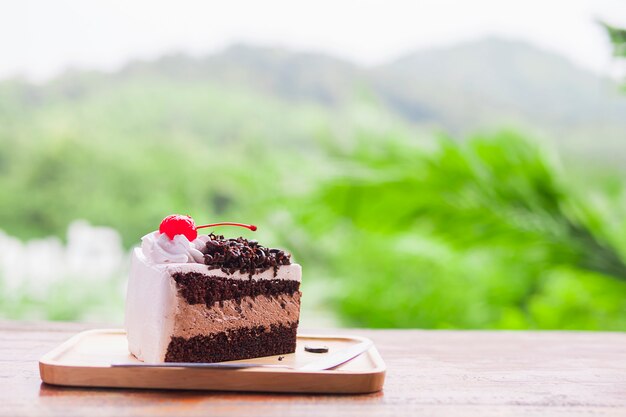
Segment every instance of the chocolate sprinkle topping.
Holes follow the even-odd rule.
[[[204,263],[215,269],[221,269],[231,274],[237,271],[251,275],[273,268],[275,276],[279,266],[291,264],[290,254],[278,249],[264,247],[253,240],[248,240],[242,237],[226,239],[222,235],[208,234],[210,240],[206,242],[206,247],[203,251],[204,255]]]

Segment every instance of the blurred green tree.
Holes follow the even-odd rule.
[[[364,138],[354,150],[344,154],[338,149],[334,155],[346,164],[343,174],[325,183],[306,206],[311,208],[299,222],[308,226],[314,243],[321,242],[337,289],[335,300],[340,311],[350,324],[380,327],[403,327],[600,328],[623,329],[626,324],[626,266],[624,256],[623,222],[606,215],[602,204],[595,204],[593,190],[577,190],[570,186],[555,157],[543,148],[513,133],[505,133],[492,137],[475,137],[464,144],[442,137],[431,150],[388,138]]]
[[[616,57],[626,58],[626,29],[620,28],[609,24],[604,22],[599,22],[606,30],[613,45],[613,52]]]
[[[614,46],[614,54],[617,56],[626,57],[626,29],[619,28],[605,23],[601,23],[607,31]]]

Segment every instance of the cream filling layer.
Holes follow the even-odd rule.
[[[190,338],[195,336],[221,332],[244,327],[264,326],[269,328],[273,324],[290,324],[299,320],[300,301],[301,293],[297,292],[293,294],[281,294],[274,296],[261,295],[254,297],[243,297],[241,301],[229,300],[218,302],[209,307],[204,304],[188,304],[183,298],[179,298],[172,337]]]
[[[170,275],[177,273],[186,273],[193,272],[200,273],[205,275],[231,279],[244,280],[266,280],[279,279],[301,281],[301,266],[298,264],[283,265],[279,266],[275,276],[273,268],[253,274],[251,278],[249,274],[236,271],[232,273],[223,271],[218,268],[212,268],[205,264],[193,263],[180,263],[178,264],[153,264],[152,267]]]

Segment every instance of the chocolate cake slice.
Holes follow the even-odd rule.
[[[198,237],[191,242],[182,234],[175,235],[172,239],[163,233],[153,232],[142,239],[142,247],[133,250],[126,309],[126,327],[130,352],[144,362],[217,362],[290,353],[295,351],[300,302],[301,266],[291,262],[290,255],[281,250],[267,248],[245,238],[229,239],[213,234]]]

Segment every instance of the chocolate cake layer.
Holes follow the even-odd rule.
[[[295,351],[296,343],[297,321],[284,325],[259,326],[242,328],[212,334],[195,336],[191,338],[172,337],[165,358],[165,362],[217,362],[291,353]]]
[[[271,296],[282,294],[293,294],[299,291],[300,282],[293,280],[266,279],[262,280],[244,280],[232,279],[215,276],[208,276],[201,273],[191,272],[186,273],[176,273],[172,275],[176,282],[179,294],[190,304],[203,304],[210,306],[219,301],[234,299],[239,300],[245,297],[255,297],[260,295]]]
[[[282,294],[275,296],[260,295],[256,297],[245,297],[238,301],[234,300],[225,300],[209,307],[203,304],[188,304],[184,302],[179,302],[171,336],[188,338],[246,327],[264,326],[268,328],[273,325],[297,322],[299,317],[300,303],[300,291],[293,294]]]

